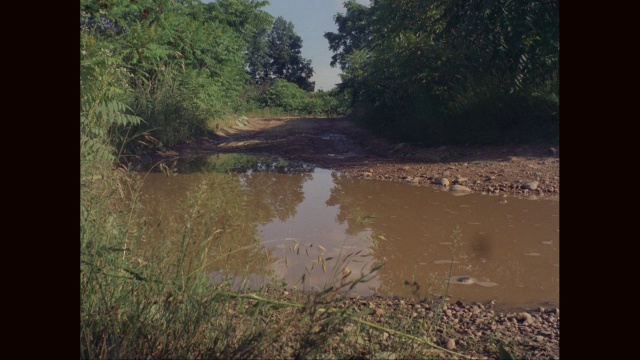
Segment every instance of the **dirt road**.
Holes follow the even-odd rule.
[[[465,189],[452,186],[461,185],[472,191],[496,195],[510,195],[559,199],[559,149],[541,145],[477,147],[452,147],[424,148],[405,143],[393,143],[375,136],[344,119],[334,118],[251,118],[244,123],[155,155],[154,160],[201,156],[224,152],[265,154],[276,155],[289,160],[298,160],[312,163],[317,166],[336,170],[353,177],[407,182],[419,185],[442,186],[448,189]]]

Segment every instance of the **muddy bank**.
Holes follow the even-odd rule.
[[[549,198],[559,199],[560,189],[559,164],[559,147],[539,145],[496,146],[474,147],[445,146],[434,148],[423,148],[416,144],[394,143],[375,136],[345,119],[327,118],[263,118],[247,120],[243,123],[169,150],[143,157],[141,161],[166,161],[181,157],[203,156],[218,153],[244,153],[276,155],[289,160],[305,161],[321,167],[336,170],[352,177],[404,182],[417,185],[440,186],[453,190],[478,192],[486,194]]]

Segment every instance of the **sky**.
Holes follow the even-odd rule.
[[[340,71],[339,67],[334,68],[330,66],[331,57],[333,53],[329,48],[328,42],[323,36],[325,32],[337,32],[337,27],[333,19],[334,15],[339,12],[344,13],[343,0],[269,0],[270,4],[261,8],[275,17],[281,16],[286,20],[293,23],[295,32],[302,38],[301,54],[303,58],[310,60],[315,73],[310,81],[315,81],[315,90],[321,90],[328,91],[335,87],[335,84],[340,83],[339,75]],[[362,4],[369,5],[369,0],[356,0]],[[213,2],[206,0],[202,2]]]

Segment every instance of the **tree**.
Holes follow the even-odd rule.
[[[278,16],[274,22],[271,30],[258,34],[250,44],[248,55],[248,65],[249,71],[254,80],[258,84],[270,83],[275,79],[283,79],[293,83],[304,90],[313,91],[316,83],[309,80],[313,74],[310,60],[304,59],[301,55],[302,39],[295,33],[293,24]]]
[[[332,57],[331,66],[334,67],[339,64],[342,71],[344,71],[347,65],[346,57],[355,51],[369,46],[371,42],[372,32],[372,9],[359,3],[354,0],[348,0],[343,4],[346,10],[345,14],[338,13],[334,16],[334,20],[338,28],[338,33],[327,32],[323,35],[329,41],[329,48],[335,53]]]

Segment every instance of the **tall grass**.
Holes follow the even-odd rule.
[[[228,256],[239,254],[249,262],[255,260],[264,250],[259,242],[253,241],[254,231],[246,228],[243,237],[250,241],[229,248],[228,236],[243,230],[242,203],[235,195],[237,179],[229,176],[209,177],[191,190],[184,203],[175,203],[176,212],[150,216],[140,198],[140,180],[122,168],[106,171],[104,178],[83,182],[81,228],[81,317],[80,328],[81,358],[283,358],[356,357],[390,351],[401,356],[423,357],[434,349],[443,353],[448,352],[423,336],[427,324],[410,317],[396,318],[390,308],[384,310],[386,316],[379,317],[373,308],[362,307],[362,300],[344,298],[344,291],[370,279],[380,267],[374,267],[365,273],[349,278],[348,261],[357,254],[343,254],[328,271],[335,275],[324,288],[311,292],[285,291],[279,283],[267,283],[257,288],[239,287],[231,280],[211,283],[208,273],[226,263]],[[255,269],[248,267],[227,267],[230,273],[257,272],[258,264]],[[391,335],[395,341],[385,341]],[[167,241],[152,242],[159,238]]]
[[[303,357],[319,349],[323,339],[333,331],[318,331],[318,326],[334,327],[345,320],[326,311],[320,311],[323,295],[298,296],[296,304],[269,299],[269,287],[265,287],[256,293],[246,294],[247,289],[235,289],[228,283],[210,284],[206,269],[212,258],[224,258],[228,253],[208,254],[211,243],[219,233],[216,228],[228,225],[220,223],[221,213],[207,213],[212,209],[202,186],[189,198],[184,215],[176,224],[162,224],[171,228],[163,236],[176,236],[174,252],[146,256],[140,245],[148,230],[144,225],[136,199],[136,182],[124,174],[108,182],[93,182],[87,185],[83,194],[83,205],[89,209],[88,216],[81,217],[81,358],[189,358],[254,357],[269,353],[274,354],[273,344],[281,344],[284,357]]]

